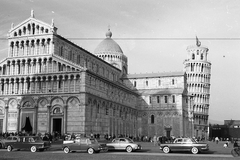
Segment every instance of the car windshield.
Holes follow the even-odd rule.
[[[90,139],[91,143],[94,144],[92,143],[97,143],[99,142],[95,139]]]
[[[199,143],[193,138],[191,138],[192,142],[195,143]]]
[[[129,143],[134,143],[132,139],[128,138],[125,139],[127,139]]]

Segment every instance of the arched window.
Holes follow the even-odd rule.
[[[98,103],[97,108],[97,113],[100,113],[100,108]]]
[[[154,124],[154,115],[151,115],[151,124]]]
[[[203,60],[203,54],[201,54],[201,60]]]
[[[195,57],[195,54],[192,54],[192,58],[194,61]]]
[[[106,115],[108,115],[108,107],[106,107]]]
[[[172,103],[175,103],[175,95],[172,95]]]

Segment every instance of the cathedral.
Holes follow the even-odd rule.
[[[210,83],[211,63],[207,60],[208,48],[201,45],[200,41],[197,38],[197,44],[187,48],[187,58],[184,62],[184,70],[179,72],[171,72],[144,74],[128,74],[128,58],[123,52],[121,48],[112,38],[112,33],[109,28],[106,34],[106,38],[98,45],[93,54],[67,39],[59,35],[53,21],[50,25],[35,18],[33,10],[30,17],[16,26],[12,25],[8,35],[8,56],[0,62],[0,133],[9,132],[50,133],[57,132],[61,134],[69,133],[92,134],[98,134],[103,137],[105,134],[116,136],[120,135],[137,137],[144,136],[151,137],[155,135],[164,136],[207,137],[209,99],[210,97]]]

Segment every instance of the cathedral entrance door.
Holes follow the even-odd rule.
[[[61,134],[62,132],[62,118],[53,118],[52,123],[53,121],[52,125],[53,124],[52,128],[52,132],[56,134],[57,132],[57,134]]]
[[[166,135],[169,139],[170,137],[171,133],[170,135],[171,131],[169,130],[166,131]]]

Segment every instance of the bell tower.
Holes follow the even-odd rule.
[[[191,45],[187,47],[187,58],[184,62],[184,69],[186,73],[187,79],[187,85],[188,95],[191,95],[191,106],[190,110],[192,110],[192,126],[193,130],[191,131],[193,132],[192,136],[196,137],[207,138],[207,131],[208,123],[209,109],[210,89],[211,67],[211,63],[208,59],[209,50],[207,46],[202,46],[201,43],[197,37],[196,38],[196,45]]]

